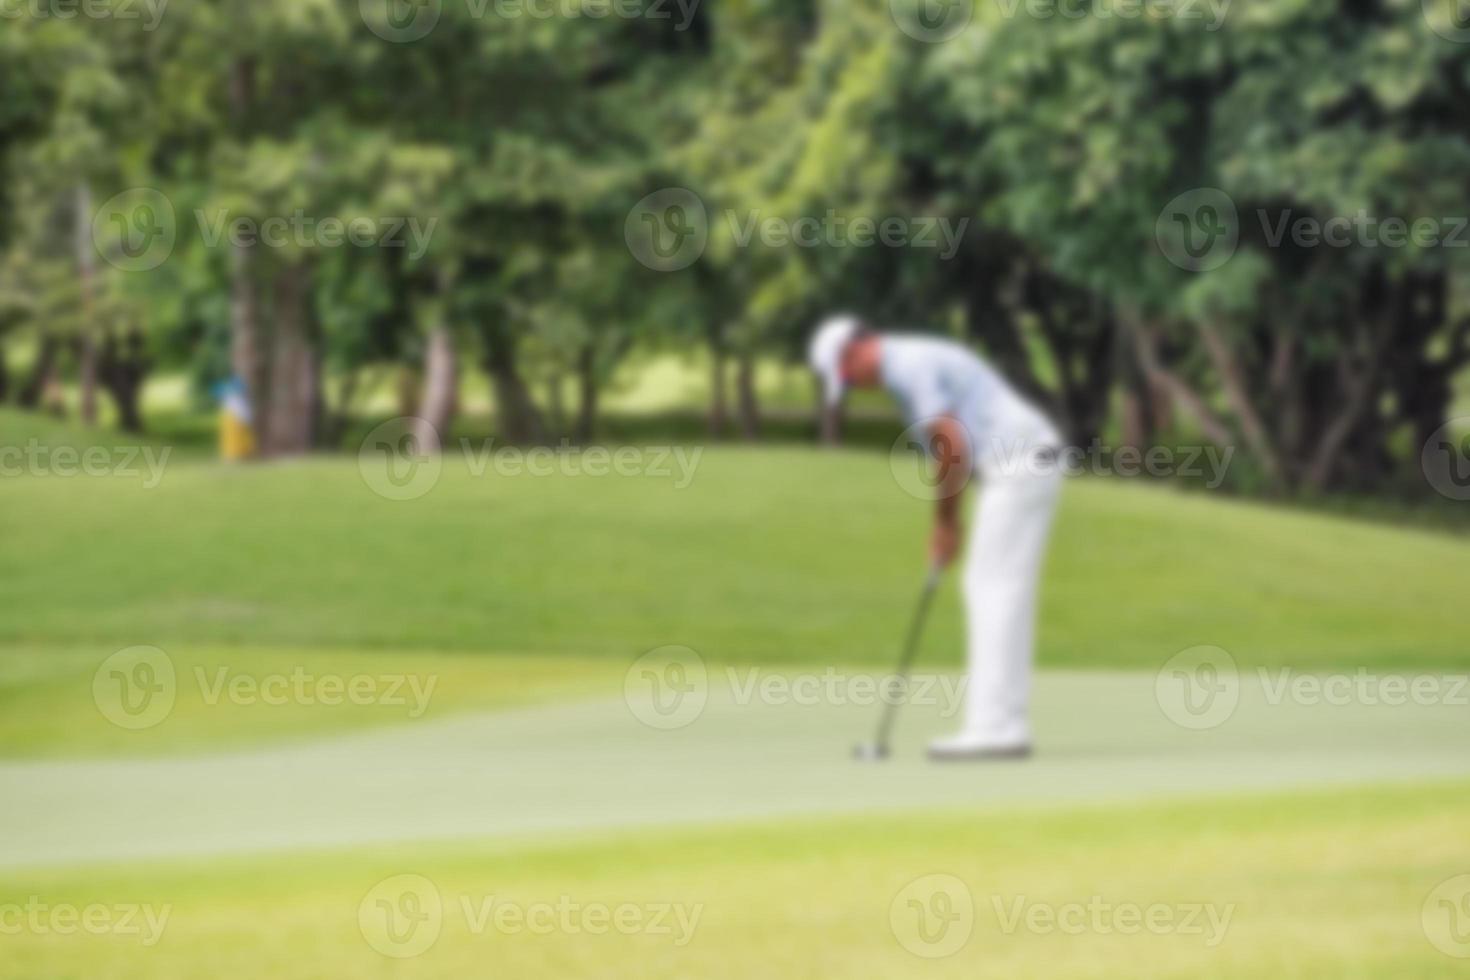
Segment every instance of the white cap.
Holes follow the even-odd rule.
[[[857,317],[842,315],[828,318],[818,326],[811,339],[808,352],[809,365],[822,382],[825,402],[828,406],[835,406],[841,401],[845,386],[842,374],[842,360],[844,351],[862,327]]]

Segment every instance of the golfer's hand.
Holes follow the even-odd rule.
[[[961,534],[961,528],[957,522],[942,522],[935,525],[931,539],[930,559],[935,568],[948,568],[955,560],[959,553]]]

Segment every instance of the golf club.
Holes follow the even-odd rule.
[[[896,672],[899,691],[897,696],[885,699],[882,717],[875,738],[872,742],[861,743],[854,748],[854,757],[860,761],[872,762],[885,760],[889,754],[889,740],[902,694],[906,689],[910,671],[917,654],[920,639],[928,611],[942,575],[942,568],[935,564],[930,569],[922,590],[906,639]]]

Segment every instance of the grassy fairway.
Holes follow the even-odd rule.
[[[397,504],[372,494],[353,457],[234,469],[180,456],[151,490],[139,476],[0,478],[0,765],[13,859],[0,874],[0,980],[66,977],[167,980],[201,977],[845,977],[1451,977],[1464,970],[1425,935],[1431,891],[1470,870],[1464,782],[1229,799],[1231,786],[1292,786],[1305,777],[1426,779],[1452,771],[1463,718],[1453,710],[1269,706],[1249,673],[1234,720],[1212,733],[1185,732],[1160,714],[1153,672],[1182,648],[1226,647],[1243,667],[1447,672],[1470,667],[1457,612],[1470,583],[1470,547],[1463,539],[1367,525],[1134,484],[1078,480],[1067,492],[1044,599],[1042,663],[1085,670],[1041,676],[1037,721],[1051,751],[1023,770],[936,769],[913,758],[861,771],[840,760],[850,732],[868,730],[871,710],[740,707],[716,697],[691,728],[663,733],[637,721],[621,699],[627,665],[651,648],[687,644],[716,666],[886,668],[917,582],[928,507],[901,491],[881,454],[728,448],[705,452],[687,487],[670,477],[481,477],[457,454],[427,497]],[[142,645],[164,648],[180,680],[167,725],[132,733],[106,722],[93,687],[109,654]],[[209,694],[210,684],[300,673],[346,679],[398,675],[436,683],[423,716],[404,703],[330,705],[294,697],[274,706]],[[925,651],[929,667],[958,667],[962,624],[952,588],[943,598]],[[161,935],[56,933],[72,920],[145,905],[129,925]],[[390,930],[385,909],[427,913],[438,938],[418,955],[398,960],[424,932]],[[905,715],[904,743],[916,746],[949,722],[915,708]],[[1138,802],[1143,793],[1215,791],[1210,802]],[[948,930],[921,932],[918,910],[953,916]],[[408,724],[426,717],[530,706],[527,711]],[[435,836],[454,843],[350,844]],[[88,759],[188,751],[199,757]],[[868,816],[790,818],[844,808]],[[319,737],[396,723],[346,740]],[[1080,806],[1095,794],[1134,803]],[[283,737],[283,745],[213,755]],[[759,810],[762,794],[792,807]],[[1262,781],[1230,782],[1233,766]],[[1012,813],[1019,799],[1052,802]]]
[[[0,877],[0,903],[71,905],[141,903],[170,913],[160,938],[147,948],[138,936],[7,935],[0,978],[106,976],[119,980],[176,980],[204,976],[451,978],[464,976],[665,977],[837,976],[851,978],[1018,976],[1033,977],[1453,977],[1464,967],[1431,945],[1422,923],[1431,890],[1470,868],[1470,846],[1462,833],[1470,786],[1444,787],[997,815],[930,815],[644,835],[551,847],[416,848],[257,860],[14,873]],[[405,930],[390,940],[378,898],[397,904],[402,874],[425,877],[442,902],[436,943],[407,961],[384,956],[368,942],[401,954],[430,933]],[[913,901],[938,911],[937,887],[973,902],[973,930],[963,944],[966,917],[920,937]],[[628,912],[629,933],[591,934],[585,909],[635,907],[648,925],[662,904],[679,908],[664,920],[669,932],[643,931]],[[541,920],[537,932],[494,907],[561,906],[582,910]],[[1153,910],[1157,931],[1128,924],[1129,909]],[[1047,926],[1051,909],[1065,925]]]
[[[881,454],[726,448],[705,452],[684,488],[676,476],[597,477],[476,475],[465,457],[450,456],[438,484],[422,499],[396,503],[373,494],[353,457],[234,469],[184,457],[172,459],[151,490],[147,474],[68,478],[32,475],[0,478],[0,756],[157,751],[407,720],[398,708],[281,707],[268,716],[201,700],[200,684],[185,684],[166,737],[99,726],[89,684],[99,664],[119,648],[161,646],[188,678],[244,669],[253,674],[404,674],[439,677],[432,713],[520,704],[619,688],[622,668],[645,651],[667,645],[691,646],[713,664],[887,666],[922,563],[927,505],[903,493]],[[1245,668],[1459,670],[1470,664],[1457,609],[1470,585],[1470,546],[1461,538],[1368,525],[1137,484],[1082,479],[1068,487],[1044,595],[1041,661],[1047,667],[1154,669],[1182,648],[1224,646]],[[959,667],[962,625],[953,588],[946,590],[927,640],[926,662],[939,670]],[[20,420],[0,414],[0,444],[24,445]],[[46,445],[88,446],[85,433],[45,432]]]
[[[439,484],[423,499],[395,503],[372,494],[352,458],[236,469],[174,461],[154,490],[135,477],[18,477],[0,481],[0,642],[90,650],[98,659],[121,647],[149,643],[192,658],[197,648],[237,645],[632,657],[663,644],[687,644],[714,662],[886,663],[921,571],[928,506],[901,491],[882,455],[789,450],[717,449],[704,453],[687,489],[676,488],[676,477],[476,477],[458,454],[447,461]],[[1199,644],[1224,646],[1245,666],[1462,668],[1470,664],[1458,610],[1470,585],[1470,548],[1463,539],[1375,526],[1129,483],[1079,480],[1068,488],[1044,596],[1041,662],[1050,666],[1153,668],[1183,648]],[[927,649],[936,666],[959,665],[961,623],[951,590],[938,611]]]
[[[428,721],[459,711],[504,709],[621,689],[623,666],[605,658],[535,657],[504,654],[493,657],[408,651],[400,653],[239,647],[202,649],[186,646],[169,653],[176,672],[177,697],[165,726],[130,731],[106,721],[92,692],[100,661],[93,652],[33,648],[0,652],[0,758],[46,758],[77,755],[162,754],[227,749],[257,742],[392,724]],[[365,684],[368,695],[352,699],[347,688],[352,683]],[[323,677],[341,679],[342,690],[320,689]],[[243,699],[230,694],[246,683]]]

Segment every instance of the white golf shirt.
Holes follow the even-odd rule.
[[[1043,415],[1016,393],[1000,374],[968,348],[947,339],[921,335],[890,334],[881,337],[881,369],[883,384],[899,402],[910,426],[929,422],[941,416],[951,416],[960,421],[970,435],[976,467],[989,473],[1034,448],[1061,448],[1061,438]]]

